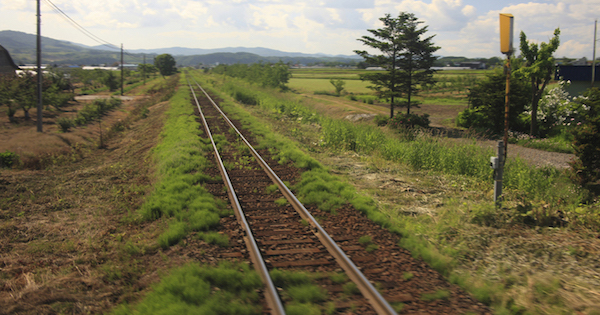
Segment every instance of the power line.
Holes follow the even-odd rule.
[[[120,48],[118,46],[111,43],[95,35],[86,29],[70,17],[57,6],[50,0],[44,0],[49,4],[53,10],[70,23],[77,29],[85,35],[91,39],[97,42],[102,45],[106,46],[110,48],[119,50]],[[130,56],[134,57],[136,56],[126,51],[123,52]]]

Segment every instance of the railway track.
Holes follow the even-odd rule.
[[[458,314],[468,312],[485,315],[489,310],[443,280],[441,276],[421,262],[415,261],[402,265],[402,259],[396,259],[410,254],[397,247],[397,239],[346,207],[337,211],[348,215],[341,216],[311,208],[307,210],[286,186],[284,181],[293,182],[298,176],[298,169],[273,162],[267,149],[257,150],[253,148],[254,140],[243,131],[239,123],[228,119],[202,87],[195,82],[189,85],[202,126],[215,151],[215,160],[218,168],[212,171],[221,175],[224,183],[212,183],[208,189],[216,195],[227,198],[235,212],[237,223],[230,222],[229,235],[236,247],[245,244],[245,248],[233,249],[229,257],[251,260],[265,283],[264,293],[268,314],[283,314],[288,297],[281,298],[280,289],[270,280],[269,269],[300,271],[322,275],[314,278],[319,287],[326,289],[328,301],[338,313],[371,314],[396,314],[394,307],[402,309],[403,313]],[[426,301],[414,292],[436,291],[447,292],[440,300]],[[342,270],[358,290],[348,290],[349,285],[333,281],[331,275],[339,274]],[[369,244],[375,245],[376,253],[367,250],[360,239],[369,236]],[[432,277],[424,287],[416,281],[410,281],[415,277]],[[417,288],[407,288],[416,284]]]

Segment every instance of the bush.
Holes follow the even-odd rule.
[[[374,117],[374,120],[377,126],[385,126],[388,124],[390,119],[389,118],[387,115],[378,115]]]
[[[414,128],[416,126],[424,128],[428,128],[430,123],[428,114],[419,115],[415,114],[411,114],[397,113],[394,117],[390,119],[388,124],[391,128],[398,129]]]
[[[258,103],[258,99],[253,95],[246,92],[242,90],[237,90],[235,91],[234,91],[232,96],[239,102],[248,105],[257,105]]]
[[[0,153],[0,168],[8,168],[12,167],[13,164],[18,161],[19,157],[16,153],[7,150],[7,151]]]
[[[68,132],[70,129],[71,128],[75,126],[75,122],[71,119],[62,117],[57,119],[56,124],[58,124],[62,132]]]
[[[588,113],[585,122],[573,130],[574,143],[573,141],[574,150],[577,160],[571,164],[575,172],[575,177],[580,184],[584,185],[596,183],[600,180],[600,91],[597,87],[587,91],[581,101],[588,109]]]

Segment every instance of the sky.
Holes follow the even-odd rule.
[[[534,0],[528,1],[474,0],[221,0],[41,0],[42,36],[93,46],[101,44],[82,33],[66,19],[52,9],[51,2],[87,31],[102,40],[129,49],[149,49],[175,47],[199,48],[250,47],[262,47],[289,52],[353,55],[355,50],[363,50],[367,48],[357,39],[369,34],[368,29],[382,28],[380,18],[387,14],[397,17],[400,12],[413,13],[428,29],[427,36],[434,36],[432,42],[441,48],[435,54],[442,56],[462,56],[472,58],[501,56],[499,40],[499,13],[508,13],[514,16],[514,47],[518,51],[520,31],[524,32],[529,40],[537,43],[548,42],[556,28],[561,28],[560,45],[554,57],[592,58],[594,37],[594,21],[600,17],[600,0]],[[36,34],[36,0],[0,0],[0,30],[12,30]]]

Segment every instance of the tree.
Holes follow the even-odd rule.
[[[378,50],[383,54],[373,56],[366,51],[357,50],[354,52],[363,57],[366,63],[377,65],[384,68],[386,72],[370,73],[360,75],[361,80],[371,81],[374,85],[369,87],[377,92],[378,96],[390,99],[390,117],[393,117],[393,111],[395,103],[395,98],[405,96],[407,100],[404,105],[408,108],[406,113],[410,115],[411,99],[424,86],[434,83],[432,66],[437,58],[432,54],[441,47],[435,47],[431,41],[434,36],[421,39],[422,35],[427,31],[427,27],[417,28],[421,22],[411,13],[401,12],[397,18],[392,18],[390,14],[386,14],[381,20],[384,24],[384,28],[369,31],[374,37],[364,36],[359,39],[363,44]]]
[[[149,76],[149,74],[154,74],[154,73],[159,70],[153,65],[151,64],[139,64],[138,67],[138,71],[145,77],[143,78],[148,78]]]
[[[490,131],[494,133],[501,133],[504,128],[506,75],[498,71],[487,76],[487,78],[471,88],[468,97],[470,106],[459,114],[457,120],[457,125],[464,127]],[[519,117],[523,113],[530,94],[530,87],[526,80],[516,78],[513,73],[510,82],[510,94],[511,92],[509,118],[510,124],[515,130],[526,128],[526,124],[519,121]]]
[[[575,172],[575,176],[580,184],[594,190],[595,194],[600,194],[600,89],[596,88],[591,88],[586,91],[583,98],[578,98],[575,102],[582,104],[585,112],[585,122],[574,129],[572,133],[574,137],[573,148],[577,159],[570,164]]]
[[[38,99],[37,98],[37,74],[33,75],[31,72],[27,72],[16,79],[16,87],[18,92],[14,94],[15,99],[19,106],[24,112],[24,116],[26,120],[30,120],[29,110],[37,106]]]
[[[17,110],[17,106],[14,102],[14,98],[18,91],[17,84],[17,76],[0,75],[0,106],[6,105],[7,109],[6,112],[10,123],[15,122],[14,116]]]
[[[101,80],[102,82],[111,92],[116,90],[120,85],[120,82],[112,71],[107,71]]]
[[[176,66],[176,62],[173,56],[169,54],[161,54],[156,57],[154,61],[154,64],[162,76],[168,76],[173,74],[177,72]]]
[[[549,81],[553,78],[555,62],[553,54],[557,49],[560,43],[559,38],[560,30],[558,27],[554,32],[554,37],[550,39],[548,43],[542,42],[538,47],[538,43],[529,42],[524,32],[520,32],[520,50],[525,63],[520,69],[516,71],[516,74],[529,79],[531,86],[531,118],[530,135],[537,135],[538,131],[537,118],[538,104],[543,92]]]
[[[340,79],[334,80],[335,79],[331,79],[330,82],[334,87],[336,91],[337,96],[340,96],[342,91],[344,90],[344,86],[346,82]]]

